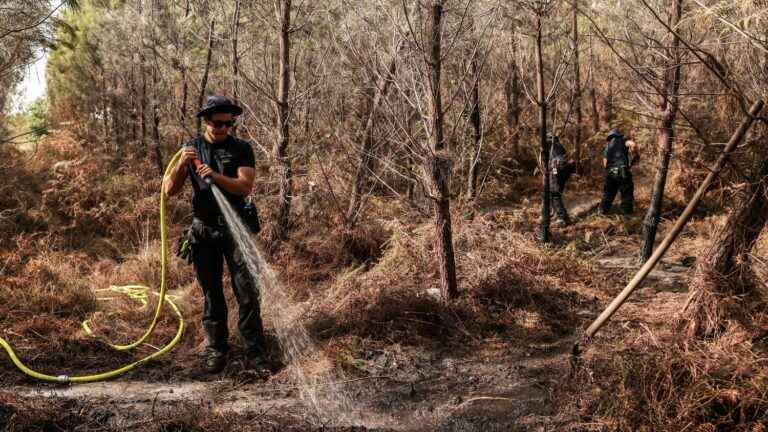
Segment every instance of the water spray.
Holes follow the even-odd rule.
[[[302,310],[289,299],[271,267],[264,258],[251,237],[249,230],[219,188],[213,183],[212,191],[226,221],[233,240],[242,253],[249,272],[258,286],[263,305],[266,305],[273,322],[273,327],[282,349],[285,363],[289,365],[291,373],[300,390],[300,396],[311,405],[319,416],[329,421],[353,421],[350,416],[352,404],[349,396],[334,380],[330,371],[331,362],[317,350],[301,320]],[[301,365],[307,362],[314,364],[325,364],[327,369],[318,373],[308,374]],[[322,384],[323,394],[318,391]]]

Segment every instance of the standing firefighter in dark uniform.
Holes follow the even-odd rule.
[[[631,167],[638,161],[639,155],[628,146],[624,136],[620,133],[618,129],[614,128],[609,133],[607,140],[608,142],[603,153],[603,165],[606,170],[603,198],[600,207],[600,212],[605,215],[610,211],[617,192],[621,192],[621,202],[622,211],[626,214],[631,214],[634,210],[634,185],[631,171]]]
[[[575,163],[571,160],[567,160],[567,152],[557,136],[550,133],[546,137],[550,145],[550,178],[552,205],[556,214],[557,220],[564,225],[569,225],[571,221],[563,201],[563,195],[566,184],[575,171]]]
[[[183,152],[178,163],[164,182],[164,189],[168,196],[173,196],[181,191],[186,178],[190,178],[193,189],[192,203],[193,211],[193,223],[179,249],[179,255],[194,263],[197,281],[203,292],[205,300],[202,321],[208,344],[205,353],[204,368],[211,373],[218,373],[226,366],[226,354],[229,350],[228,312],[223,290],[223,262],[227,263],[231,279],[231,284],[239,306],[238,328],[246,346],[246,353],[251,366],[258,366],[263,360],[264,337],[259,295],[256,283],[246,267],[243,255],[233,240],[212,191],[212,184],[219,188],[235,210],[242,214],[246,206],[245,199],[253,188],[255,176],[255,158],[251,145],[230,135],[229,131],[235,123],[234,117],[242,113],[242,109],[223,96],[211,96],[197,116],[204,119],[205,129],[203,134],[185,143]]]

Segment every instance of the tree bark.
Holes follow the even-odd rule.
[[[369,175],[374,170],[374,154],[376,150],[376,144],[374,131],[375,125],[375,117],[388,92],[396,71],[397,58],[403,45],[402,41],[397,47],[387,69],[380,78],[376,88],[376,92],[366,117],[366,123],[362,132],[363,142],[360,159],[356,172],[345,217],[346,231],[352,230],[358,221],[361,208],[363,204]]]
[[[136,77],[135,64],[132,62],[131,67],[130,77],[127,84],[130,96],[129,99],[128,112],[130,128],[130,132],[129,141],[133,143],[137,140],[137,121],[138,123],[136,103],[137,93],[135,86],[136,84]]]
[[[143,65],[140,65],[141,89],[139,103],[139,123],[140,145],[142,152],[146,153],[146,137],[147,133],[146,116],[146,107],[147,103],[146,90],[146,72]],[[140,62],[143,63],[143,56],[140,57]]]
[[[206,59],[206,64],[201,82],[200,91],[198,98],[198,110],[202,107],[205,94],[207,90],[207,85],[211,63],[214,40],[214,34],[215,20],[211,19],[209,28],[208,45]],[[197,117],[196,124],[196,133],[199,135],[201,131],[201,118]]]
[[[105,146],[113,139],[112,131],[110,128],[110,119],[109,98],[106,93],[102,93],[99,98],[100,103],[101,107],[102,118],[103,138]],[[105,76],[105,73],[102,69],[101,74],[101,82],[102,88],[107,88],[107,80]]]
[[[160,176],[162,177],[164,173],[164,161],[162,153],[162,142],[159,125],[160,123],[158,86],[161,84],[158,75],[158,64],[157,51],[153,49],[152,84],[152,124],[154,147],[153,145],[154,160]],[[153,1],[150,13],[150,39],[153,45],[157,44],[154,32],[156,24],[155,20],[157,8],[157,4]]]
[[[450,158],[444,154],[443,113],[441,94],[441,56],[443,0],[433,0],[431,7],[430,37],[430,52],[427,66],[429,70],[430,106],[431,139],[430,148],[426,155],[423,169],[428,182],[433,203],[435,219],[436,243],[436,249],[438,256],[441,281],[441,298],[446,302],[458,296],[454,253],[452,239],[449,186],[452,164]]]
[[[594,60],[592,48],[592,40],[590,35],[589,41],[590,59],[589,90],[589,96],[591,103],[592,117],[592,121],[593,133],[595,134],[599,133],[600,129],[600,115],[597,104],[597,94],[595,86],[594,71]]]
[[[467,201],[472,203],[475,199],[477,193],[476,188],[480,162],[482,139],[483,134],[479,90],[480,80],[477,55],[473,55],[470,64],[470,77],[472,80],[472,84],[470,101],[471,105],[470,116],[470,121],[473,131],[473,154],[469,161]]]
[[[641,248],[639,259],[640,263],[645,263],[652,254],[657,231],[660,220],[669,165],[671,158],[675,136],[674,124],[678,109],[678,96],[681,79],[681,55],[679,47],[679,39],[674,36],[670,55],[672,64],[669,65],[668,72],[665,76],[665,95],[663,95],[661,128],[659,138],[659,162],[650,204],[643,223],[643,244]],[[674,29],[680,22],[682,10],[682,0],[672,0],[672,10],[670,27]]]
[[[608,88],[607,92],[604,96],[603,101],[603,124],[605,124],[607,128],[613,127],[614,117],[614,109],[613,105],[614,101],[613,86],[613,77],[610,77],[608,81]]]
[[[684,316],[687,320],[687,336],[692,337],[704,337],[715,336],[724,329],[726,320],[731,319],[739,320],[749,316],[741,310],[757,292],[756,277],[749,266],[748,254],[752,249],[768,220],[768,202],[766,198],[768,191],[768,158],[764,158],[753,170],[754,180],[746,185],[725,223],[717,232],[711,245],[698,262]]]
[[[125,143],[125,124],[126,120],[121,105],[118,104],[118,97],[113,96],[110,97],[110,102],[111,118],[116,159],[118,160],[122,159],[123,147]],[[112,87],[116,89],[119,87],[118,78],[114,75],[112,75]]]
[[[139,60],[140,90],[138,111],[139,123],[139,140],[141,152],[146,156],[147,152],[146,149],[147,145],[146,141],[147,131],[146,117],[147,95],[146,69],[144,65],[145,59],[140,47]]]
[[[180,69],[182,84],[182,90],[180,112],[180,118],[182,127],[188,131],[186,122],[187,118],[188,92],[188,85],[187,66],[185,62],[186,42],[183,35],[180,38]],[[185,1],[185,9],[184,18],[188,17],[190,10],[189,0]],[[182,144],[184,140],[182,137]]]
[[[145,58],[143,53],[143,49],[140,46],[138,52],[139,61],[138,68],[139,68],[140,90],[138,105],[139,140],[139,151],[146,157],[146,142],[145,138],[147,129],[146,124],[146,81]],[[143,9],[142,0],[137,0],[137,11],[140,17],[143,17]],[[143,30],[140,35],[143,39]]]
[[[519,136],[520,100],[520,79],[515,59],[517,50],[517,44],[512,41],[512,60],[509,65],[509,71],[504,85],[506,102],[507,137],[513,150],[513,154],[519,155],[520,151],[519,146]]]
[[[238,42],[238,38],[240,14],[240,10],[241,4],[240,0],[236,0],[232,26],[232,70],[233,74],[232,93],[233,102],[235,105],[239,105],[239,65]],[[231,132],[233,136],[237,136],[237,124],[233,127]]]
[[[573,0],[573,10],[572,21],[573,33],[572,40],[574,52],[574,92],[573,97],[576,120],[574,138],[574,156],[576,164],[576,171],[581,173],[581,155],[582,133],[582,124],[583,120],[582,116],[581,97],[580,65],[579,56],[578,6],[577,0]]]
[[[158,104],[157,86],[158,84],[157,70],[153,68],[153,99],[152,103],[153,135],[155,145],[153,146],[154,154],[154,159],[160,176],[162,177],[164,173],[164,161],[162,153],[162,141],[159,128],[160,118]]]
[[[540,242],[545,243],[550,241],[551,192],[549,162],[549,151],[546,138],[547,128],[547,103],[544,92],[543,62],[542,47],[542,17],[538,14],[535,19],[536,33],[536,69],[537,91],[537,102],[539,106],[539,127],[541,159],[541,170],[543,178],[543,187],[540,235]]]
[[[596,134],[600,132],[600,115],[597,106],[597,97],[596,90],[593,83],[589,89],[589,97],[591,102],[592,116],[592,121],[593,133]]]
[[[280,180],[279,201],[275,236],[281,240],[287,238],[290,221],[290,213],[292,198],[292,169],[288,149],[290,138],[289,118],[290,112],[289,102],[290,80],[290,50],[291,46],[290,33],[291,0],[278,0],[278,18],[280,26],[279,43],[279,60],[278,93],[276,102],[278,136],[274,149],[274,153],[278,168]]]

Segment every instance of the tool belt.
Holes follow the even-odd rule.
[[[229,232],[223,216],[219,216],[207,221],[194,217],[192,224],[185,230],[182,233],[178,240],[177,245],[176,255],[183,260],[190,264],[192,263],[194,248],[201,244],[208,243],[214,243],[222,241],[229,237]]]
[[[628,179],[630,174],[629,168],[625,166],[621,166],[615,167],[608,168],[608,175],[612,177],[612,178],[616,178],[624,180]]]
[[[192,263],[192,254],[195,246],[202,243],[215,243],[228,239],[230,235],[225,218],[221,215],[205,220],[195,217],[190,227],[183,231],[177,243],[176,255],[190,264]],[[253,203],[248,202],[239,213],[244,223],[253,234],[258,234],[261,229],[260,221],[257,209]]]

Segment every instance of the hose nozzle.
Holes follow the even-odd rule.
[[[197,171],[202,164],[203,163],[199,160],[201,159],[194,159],[193,163]],[[206,176],[201,179],[207,184],[210,185],[212,184],[212,180],[210,176]]]

